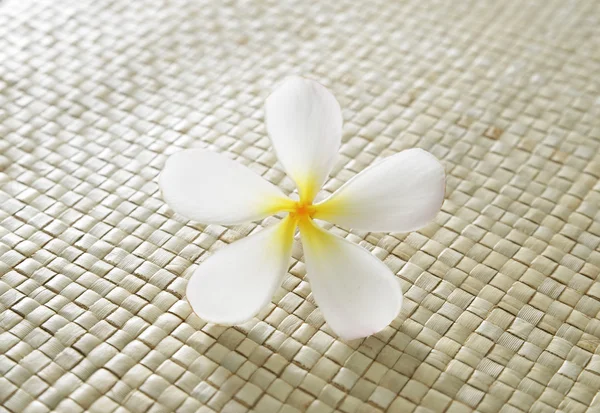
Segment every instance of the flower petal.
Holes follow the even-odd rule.
[[[189,219],[207,224],[231,225],[261,219],[276,212],[279,206],[286,203],[288,199],[279,189],[243,165],[217,153],[199,149],[191,149],[176,153],[169,157],[159,179],[159,186],[165,200],[173,210]]]
[[[289,218],[285,218],[280,223],[238,241],[220,250],[200,264],[188,282],[186,293],[187,299],[195,313],[203,319],[213,323],[230,325],[242,323],[250,319],[269,303],[287,270],[289,264],[295,226],[295,222]]]
[[[346,183],[327,199],[316,206],[316,212],[313,217],[339,225],[366,231],[407,232],[419,229],[435,217],[442,205],[445,192],[445,174],[443,166],[432,154],[420,149],[410,149],[391,156],[364,170]]]
[[[313,295],[324,316],[327,323],[336,334],[347,340],[365,337],[380,331],[393,321],[400,311],[402,304],[402,294],[399,281],[387,266],[366,250],[359,246],[326,231],[308,220],[300,220],[300,226],[307,272]]]
[[[297,184],[302,200],[308,202],[312,200],[330,173],[334,158],[340,146],[342,130],[342,116],[340,107],[334,96],[322,85],[314,81],[297,77],[290,77],[267,98],[265,105],[266,126],[279,159],[290,176]]]

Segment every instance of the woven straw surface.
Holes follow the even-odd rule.
[[[591,0],[429,2],[419,0],[358,2],[347,0],[315,3],[266,1],[1,1],[0,5],[0,411],[15,412],[335,412],[600,412],[600,83],[600,2]],[[276,160],[263,125],[263,101],[276,83],[294,72],[319,80],[332,90],[342,105],[345,120],[343,144],[326,190],[331,191],[376,160],[410,147],[422,147],[439,157],[447,171],[447,198],[436,220],[419,232],[383,234],[331,229],[378,255],[401,279],[406,301],[401,315],[381,333],[364,340],[344,343],[331,334],[314,302],[305,275],[301,246],[295,245],[289,273],[269,306],[252,321],[237,327],[209,326],[192,313],[184,297],[186,281],[199,263],[224,246],[278,219],[229,228],[188,222],[167,208],[157,189],[157,177],[169,154],[193,146],[226,153],[291,193],[293,186]]]

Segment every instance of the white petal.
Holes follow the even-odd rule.
[[[279,189],[243,165],[217,153],[199,149],[191,149],[176,153],[169,157],[159,179],[159,185],[165,200],[174,211],[192,220],[208,224],[231,225],[261,219],[277,211],[276,206],[288,199]]]
[[[342,338],[348,340],[369,336],[383,329],[395,319],[402,307],[402,294],[398,279],[386,265],[366,250],[355,244],[329,233],[306,220],[300,224],[306,267],[313,295],[328,324],[334,332]]]
[[[434,218],[441,208],[445,192],[445,175],[444,168],[434,156],[422,149],[410,149],[391,156],[364,170],[346,183],[327,199],[318,205],[314,218],[325,220],[338,225],[366,231],[406,232],[418,229]]]
[[[334,96],[322,85],[314,81],[297,77],[290,77],[268,97],[265,104],[266,126],[279,159],[292,179],[296,182],[303,200],[311,201],[326,179],[330,172],[341,141],[342,127],[342,116],[340,107]]]
[[[280,223],[238,241],[220,250],[201,264],[189,280],[186,291],[187,298],[195,313],[203,319],[213,323],[230,325],[242,323],[250,319],[269,303],[278,286],[280,286],[289,264],[295,223],[287,217]]]

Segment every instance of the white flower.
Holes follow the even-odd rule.
[[[364,231],[383,231],[406,232],[418,229],[435,217],[443,202],[445,186],[444,168],[434,156],[420,149],[410,149],[384,159],[355,176],[324,201],[313,204],[315,196],[328,176],[341,141],[342,117],[339,103],[326,88],[314,81],[294,77],[287,80],[270,95],[266,102],[266,126],[279,160],[298,187],[300,198],[297,202],[289,198],[276,187],[244,166],[218,154],[200,149],[191,149],[174,154],[168,159],[159,180],[164,199],[174,211],[192,220],[207,224],[233,225],[261,219],[281,211],[289,214],[277,224],[251,235],[217,252],[200,265],[190,279],[187,288],[187,298],[194,311],[206,321],[227,325],[240,324],[250,319],[268,304],[288,269],[295,230],[299,227],[304,250],[305,263],[313,294],[330,328],[340,337],[348,340],[368,336],[382,330],[398,315],[402,305],[402,292],[397,278],[388,267],[366,250],[317,226],[313,218]]]

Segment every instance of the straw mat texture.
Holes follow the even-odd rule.
[[[49,1],[7,0],[0,2],[0,407],[1,412],[261,412],[361,413],[372,412],[600,412],[600,82],[600,2],[592,0],[472,1],[239,1]],[[402,313],[385,331],[364,340],[344,343],[331,334],[311,296],[300,245],[295,245],[290,271],[268,307],[246,325],[226,328],[207,324],[193,314],[183,296],[187,280],[201,261],[228,244],[279,219],[230,228],[189,222],[169,209],[158,192],[157,177],[169,155],[185,148],[203,147],[229,155],[291,193],[294,188],[275,158],[263,124],[263,102],[276,83],[292,73],[320,80],[339,98],[345,119],[343,143],[327,191],[332,191],[376,160],[407,148],[421,147],[437,155],[447,170],[447,198],[437,219],[419,232],[390,234],[332,230],[373,252],[397,274],[406,296]]]

